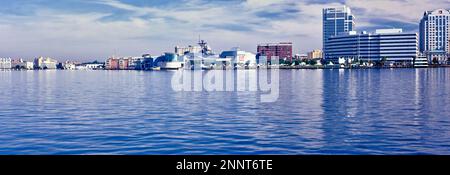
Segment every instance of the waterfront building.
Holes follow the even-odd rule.
[[[76,64],[75,69],[76,70],[99,70],[103,69],[104,65],[105,64],[97,63],[84,63],[82,64]]]
[[[299,61],[303,61],[308,60],[308,54],[295,54],[294,56],[294,60]]]
[[[266,56],[268,62],[270,62],[272,57],[277,57],[281,60],[292,62],[292,56],[293,58],[292,49],[292,43],[290,42],[281,42],[279,43],[268,43],[260,44],[257,46],[257,50],[258,58],[257,58],[258,60],[260,56]]]
[[[162,69],[178,69],[183,67],[184,63],[183,61],[179,59],[179,56],[175,53],[165,53],[165,54],[157,58],[156,59],[153,64],[161,68]],[[185,53],[188,54],[188,53],[189,52]]]
[[[443,9],[436,9],[438,10],[428,11],[424,12],[424,14],[420,22],[419,32],[420,34],[420,52],[424,53],[428,58],[428,62],[435,64],[444,64],[447,60],[448,55],[450,52],[450,29],[449,25],[450,21],[450,11]]]
[[[428,67],[428,63],[427,56],[425,55],[419,55],[419,56],[415,58],[414,63],[414,67],[417,68],[424,68]]]
[[[47,57],[46,58],[42,57],[39,57],[34,60],[34,68],[37,69],[56,69],[59,62],[54,59]]]
[[[118,69],[121,70],[128,70],[129,68],[130,59],[128,58],[120,58],[118,61],[118,67],[119,65]]]
[[[355,17],[352,13],[351,9],[350,8],[346,6],[341,6],[343,7],[331,8],[327,8],[323,9],[322,13],[323,17],[322,24],[323,22],[323,48],[324,52],[327,52],[326,43],[329,37],[331,37],[339,35],[339,34],[355,30]]]
[[[142,66],[141,65],[142,60],[143,62],[143,58],[141,57],[130,57],[126,58],[128,59],[128,68],[126,69],[133,70],[140,70]]]
[[[11,63],[12,59],[10,58],[0,58],[0,69],[10,69],[12,68],[12,64]]]
[[[419,55],[418,44],[418,37],[417,33],[403,33],[401,29],[379,29],[372,33],[363,32],[359,33],[352,31],[329,38],[326,46],[328,49],[325,55],[325,60],[336,63],[339,58],[350,58],[364,61],[365,62],[383,62],[387,61],[396,64],[412,64],[412,61]]]
[[[110,70],[118,70],[119,68],[119,59],[117,58],[111,57],[113,58],[108,58],[105,62],[105,69]]]
[[[237,48],[232,48],[232,49],[228,51],[224,51],[218,56],[221,58],[229,58],[230,63],[234,63],[238,66],[256,66],[257,62],[256,60],[256,56],[254,53],[243,51],[236,47]],[[224,60],[222,61],[226,61],[228,60]]]
[[[310,60],[317,59],[321,59],[323,58],[323,54],[322,50],[317,49],[315,50],[314,50],[310,52],[307,53],[307,59]]]
[[[108,58],[105,62],[105,69],[110,70],[124,70],[135,69],[136,65],[136,63],[134,63],[140,59],[137,57],[123,57],[119,58],[111,57],[113,58]]]
[[[187,53],[199,53],[203,50],[202,49],[200,46],[196,46],[188,45],[190,46],[186,47],[175,46],[175,54],[177,54],[179,56],[185,55]]]
[[[196,53],[187,53],[179,58],[180,61],[183,61],[184,65],[183,65],[185,69],[219,69],[232,68],[231,61],[232,57],[230,53],[229,58],[221,58],[220,55],[215,54],[209,46],[206,41],[202,40],[200,40],[198,44],[200,46],[201,50],[200,52]],[[226,57],[226,54],[222,55]],[[245,58],[244,61],[245,63]]]
[[[143,58],[141,63],[139,64],[141,65],[140,67],[141,69],[139,70],[148,70],[155,66],[154,64],[154,60],[152,56],[149,54],[146,54],[142,55],[142,57]]]
[[[11,68],[14,69],[25,69],[30,70],[34,69],[33,62],[25,61],[22,59],[15,59],[11,61]]]
[[[68,70],[75,70],[77,66],[77,63],[71,61],[67,61],[63,63],[61,63],[61,69]]]
[[[154,60],[150,54],[145,54],[141,57],[127,57],[117,58],[111,57],[113,58],[108,58],[105,62],[105,64],[97,65],[95,64],[90,66],[97,67],[94,69],[102,69],[104,66],[104,69],[109,70],[148,70],[153,67],[157,66]]]
[[[99,70],[103,69],[104,65],[105,64],[99,63],[88,63],[84,64],[81,64],[85,66],[87,70]]]

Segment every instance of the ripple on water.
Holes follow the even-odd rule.
[[[280,70],[279,99],[273,103],[263,103],[259,102],[260,92],[173,92],[170,83],[173,72],[103,71],[22,71],[0,72],[0,154],[450,154],[450,102],[449,69],[400,69],[395,71],[387,70],[325,70]]]

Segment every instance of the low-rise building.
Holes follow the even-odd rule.
[[[446,64],[448,60],[448,56],[447,52],[440,50],[436,50],[434,51],[426,51],[423,53],[427,56],[429,64],[437,64],[441,65],[442,64]]]
[[[75,62],[67,61],[63,63],[62,62],[61,68],[67,70],[74,70],[76,69],[76,65],[77,65]]]
[[[240,50],[239,48],[232,48],[232,49],[228,51],[224,51],[218,56],[221,58],[230,58],[231,63],[233,63],[240,66],[254,66],[257,64],[256,55],[256,54],[249,52]]]
[[[48,57],[44,58],[45,57],[39,57],[34,60],[34,68],[37,69],[56,69],[57,67],[58,62],[54,59]]]
[[[0,58],[0,69],[11,69],[11,60],[12,62],[11,58]]]
[[[417,68],[424,68],[428,67],[428,63],[427,56],[425,55],[420,55],[414,59],[414,67]]]
[[[179,60],[180,57],[177,54],[173,53],[165,53],[165,54],[155,59],[153,64],[161,68],[162,69],[178,69],[183,67],[184,63],[182,60]]]
[[[294,60],[300,61],[304,61],[308,60],[308,55],[306,54],[295,54],[294,56]]]
[[[86,69],[91,70],[98,70],[103,69],[104,65],[105,64],[99,63],[87,63],[82,65],[85,65]]]
[[[111,57],[113,58],[108,58],[105,62],[105,69],[110,70],[138,70],[142,69],[142,67],[141,63],[143,62],[144,58],[142,57],[127,57],[117,58]]]
[[[269,61],[270,62],[272,58],[278,58],[278,59],[290,62],[292,62],[292,56],[293,58],[292,51],[293,46],[291,42],[283,42],[279,43],[270,43],[260,44],[257,46],[258,60],[260,56],[266,56],[268,62]]]
[[[12,69],[23,69],[30,70],[34,69],[34,63],[29,61],[25,61],[22,59],[14,59],[16,60],[12,60],[12,66],[11,64]]]
[[[202,51],[202,47],[198,46],[196,46],[188,45],[190,46],[186,47],[175,46],[175,54],[179,56],[185,55],[187,53],[200,53]]]
[[[317,49],[315,50],[314,50],[310,52],[307,53],[307,59],[310,60],[317,59],[321,59],[323,58],[323,54],[322,50]]]
[[[127,70],[128,68],[128,62],[129,62],[128,58],[115,58],[114,57],[107,59],[105,62],[105,69],[110,70]]]

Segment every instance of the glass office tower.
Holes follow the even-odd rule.
[[[355,30],[355,18],[351,11],[352,10],[348,7],[344,6],[343,7],[335,8],[327,8],[323,9],[323,49],[325,54],[327,53],[326,44],[327,41],[329,37],[336,36],[341,33],[347,32]]]

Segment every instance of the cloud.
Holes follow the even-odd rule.
[[[294,52],[301,53],[317,48],[321,48],[322,27],[322,8],[340,6],[345,4],[351,7],[357,18],[357,30],[373,30],[377,28],[403,27],[407,31],[417,31],[417,25],[423,11],[446,7],[446,1],[442,0],[427,1],[419,0],[403,0],[395,1],[389,0],[361,1],[357,0],[337,1],[307,0],[303,1],[293,0],[179,0],[168,1],[162,0],[145,1],[141,0],[100,0],[86,1],[76,0],[58,1],[42,0],[38,1],[25,0],[21,1],[0,2],[0,45],[0,57],[20,57],[30,59],[38,55],[50,56],[60,59],[80,59],[84,60],[103,59],[113,54],[125,56],[136,56],[146,53],[156,55],[172,50],[175,45],[194,45],[199,35],[208,41],[216,52],[238,46],[246,50],[255,52],[257,43],[271,42],[290,41],[294,43]]]

